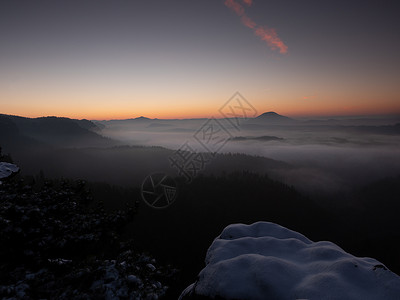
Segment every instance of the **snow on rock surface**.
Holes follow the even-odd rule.
[[[16,173],[18,173],[20,169],[19,168],[17,165],[6,162],[0,162],[0,180],[5,179]]]
[[[206,266],[200,273],[196,282],[184,290],[180,299],[194,299],[219,297],[223,299],[276,299],[324,299],[337,300],[382,299],[389,300],[400,299],[400,277],[386,268],[383,264],[373,258],[360,258],[347,253],[335,244],[327,241],[313,242],[301,234],[276,224],[267,222],[258,222],[251,225],[238,224],[230,225],[224,229],[220,236],[215,239],[208,250],[206,258]]]

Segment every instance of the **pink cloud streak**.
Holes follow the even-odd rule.
[[[244,9],[242,5],[238,3],[234,0],[226,0],[225,3],[226,6],[234,11],[235,11],[238,16],[242,16],[244,13]]]
[[[224,4],[229,8],[233,10],[241,19],[242,24],[247,27],[253,30],[254,34],[267,43],[268,46],[273,50],[279,49],[279,53],[284,54],[288,53],[288,48],[282,40],[278,36],[275,29],[264,26],[259,26],[249,17],[247,15],[243,6],[239,3],[234,0],[226,0]],[[242,0],[246,5],[251,6],[252,4],[252,0]]]
[[[250,28],[253,29],[256,27],[256,23],[250,18],[246,15],[242,15],[241,20],[242,22],[245,26]]]
[[[266,27],[265,26],[263,27],[259,27],[255,29],[254,33],[258,36],[263,40],[266,41],[270,48],[273,50],[279,49],[280,54],[285,54],[288,52],[288,48],[279,37],[278,37],[275,29]]]

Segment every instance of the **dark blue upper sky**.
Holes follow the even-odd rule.
[[[135,1],[122,0],[36,1],[2,0],[0,5],[0,103],[3,113],[37,116],[53,114],[73,117],[106,118],[146,115],[156,117],[208,116],[218,109],[231,94],[238,90],[260,110],[273,110],[291,115],[302,114],[330,114],[381,113],[400,112],[400,37],[399,4],[395,1],[275,1],[253,0],[251,7],[239,0],[231,2],[242,6],[245,16],[258,25],[255,29],[245,26],[240,16],[223,0],[157,0]],[[283,52],[261,37],[275,29],[276,38],[287,47],[287,54]],[[257,28],[265,29],[261,35]]]

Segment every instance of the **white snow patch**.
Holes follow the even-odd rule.
[[[51,263],[54,263],[59,265],[63,265],[67,264],[72,263],[72,260],[70,260],[59,258],[55,258],[57,259],[49,259],[47,260]]]
[[[313,242],[301,234],[273,223],[265,222],[258,222],[251,225],[237,224],[231,225],[225,228],[219,237],[214,240],[207,253],[206,260],[206,266],[200,273],[197,281],[186,289],[179,299],[186,299],[191,293],[212,297],[219,296],[226,299],[328,299],[333,300],[340,299],[355,300],[384,299],[388,300],[400,299],[400,277],[389,270],[380,262],[371,258],[359,258],[348,253],[333,243],[325,241],[319,242]]]
[[[5,162],[0,162],[0,179],[4,179],[7,178],[13,174],[19,172],[20,169],[19,168],[17,165]]]
[[[156,267],[152,264],[148,263],[150,264],[145,265],[152,271],[155,271],[156,269]]]

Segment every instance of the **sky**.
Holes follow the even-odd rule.
[[[238,90],[259,112],[274,111],[284,115],[295,116],[398,114],[400,110],[400,24],[398,16],[400,4],[391,0],[381,1],[247,0],[69,0],[0,0],[0,113],[33,117],[53,115],[74,118],[101,119],[118,119],[145,116],[153,118],[178,118],[207,117],[218,114],[218,109]]]

